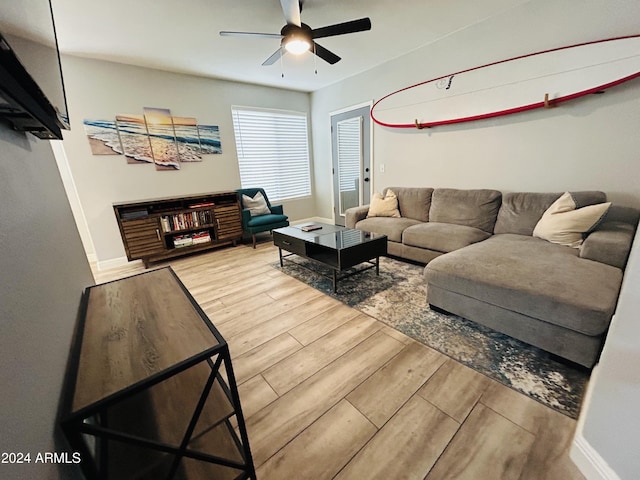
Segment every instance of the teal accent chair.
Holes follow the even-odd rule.
[[[238,194],[242,207],[242,222],[243,230],[245,234],[251,235],[254,250],[256,247],[256,234],[267,231],[271,231],[274,229],[289,226],[288,216],[284,215],[282,205],[271,205],[271,204],[263,188],[246,188],[235,190]],[[252,217],[248,209],[245,209],[242,203],[242,195],[246,195],[253,198],[257,192],[261,192],[265,199],[268,207],[271,213]]]

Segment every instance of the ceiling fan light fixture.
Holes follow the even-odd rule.
[[[325,48],[314,41],[319,38],[323,38],[371,30],[371,20],[367,17],[313,29],[308,25],[301,22],[300,13],[304,0],[280,0],[286,23],[282,28],[279,35],[254,32],[241,32],[221,31],[220,35],[229,35],[271,38],[280,37],[280,47],[261,64],[265,66],[272,65],[287,53],[298,56],[308,52],[332,65],[341,60],[339,56]]]
[[[306,38],[302,36],[292,36],[284,41],[284,48],[290,53],[296,55],[302,54],[307,51],[311,48],[311,42]]]

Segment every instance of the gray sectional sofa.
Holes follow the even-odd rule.
[[[346,212],[346,225],[351,228],[387,234],[389,255],[427,264],[423,273],[427,284],[427,303],[433,307],[456,314],[588,367],[592,367],[596,362],[615,309],[624,269],[638,222],[639,212],[635,209],[612,205],[606,215],[578,248],[567,247],[532,236],[533,230],[543,214],[562,193],[502,193],[496,190],[465,190],[438,188],[390,188],[397,196],[401,217],[367,217],[368,206],[352,208]],[[579,207],[605,202],[607,197],[601,192],[573,192],[572,196]]]

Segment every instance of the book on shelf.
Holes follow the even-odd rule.
[[[163,232],[168,232],[172,230],[170,222],[168,217],[161,217],[161,224]]]
[[[188,208],[193,209],[200,208],[211,207],[215,205],[215,203],[213,202],[204,202],[200,203],[192,204],[188,205]]]
[[[209,210],[200,210],[202,211],[184,212],[178,213],[161,217],[161,225],[164,233],[168,232],[191,229],[213,224],[213,213]]]
[[[174,248],[179,248],[188,246],[193,245],[193,240],[191,236],[189,235],[178,235],[174,237],[173,238]]]
[[[192,234],[192,240],[194,245],[199,244],[208,243],[212,242],[211,241],[210,233],[207,231],[200,231],[202,232],[197,232]]]
[[[178,235],[174,236],[173,238],[174,248],[180,248],[195,245],[199,245],[211,242],[211,236],[209,231],[199,231],[194,233]]]
[[[302,231],[307,232],[318,230],[322,229],[322,225],[316,224],[310,224],[300,227]]]

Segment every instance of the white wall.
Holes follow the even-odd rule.
[[[392,185],[467,188],[493,188],[505,191],[554,191],[596,189],[605,191],[614,202],[640,207],[640,192],[637,186],[640,170],[640,80],[636,79],[600,95],[594,95],[547,110],[540,110],[494,119],[431,129],[405,131],[374,126],[373,188],[376,192]],[[323,200],[331,197],[329,112],[379,98],[397,89],[446,74],[514,56],[575,43],[637,33],[640,4],[637,0],[537,0],[517,7],[480,24],[465,29],[371,70],[312,94],[314,150],[318,215],[331,216],[331,204]],[[385,164],[385,173],[378,171],[381,164]]]
[[[0,397],[0,452],[31,453],[31,464],[0,464],[0,477],[7,480],[38,479],[72,479],[77,466],[36,463],[36,454],[45,452],[70,453],[56,426],[58,409],[71,340],[83,289],[94,283],[49,142],[15,132],[0,123],[0,296],[0,315],[2,330],[0,337],[0,383],[2,390]]]
[[[125,254],[111,203],[186,194],[194,194],[240,188],[240,182],[231,115],[231,105],[242,105],[310,112],[309,94],[225,81],[208,79],[64,55],[62,62],[72,129],[64,132],[64,147],[93,242],[97,259],[102,264],[122,259]],[[93,156],[82,123],[84,119],[115,119],[116,114],[142,114],[144,107],[169,108],[174,115],[195,117],[199,123],[220,125],[223,154],[205,156],[203,162],[183,164],[180,171],[156,171],[152,164],[128,165],[124,156]],[[315,215],[315,202],[310,198],[285,203],[285,210],[292,220],[311,217]]]
[[[636,480],[640,475],[640,415],[638,411],[640,400],[640,324],[638,320],[640,309],[640,229],[637,234],[627,267],[617,308],[597,370],[589,387],[589,402],[586,410],[581,412],[582,435],[577,438],[579,450],[572,452],[572,457],[582,461],[590,458],[588,454],[594,452],[596,470],[612,471],[622,480]],[[591,475],[588,479],[608,478],[612,480],[613,476]]]

